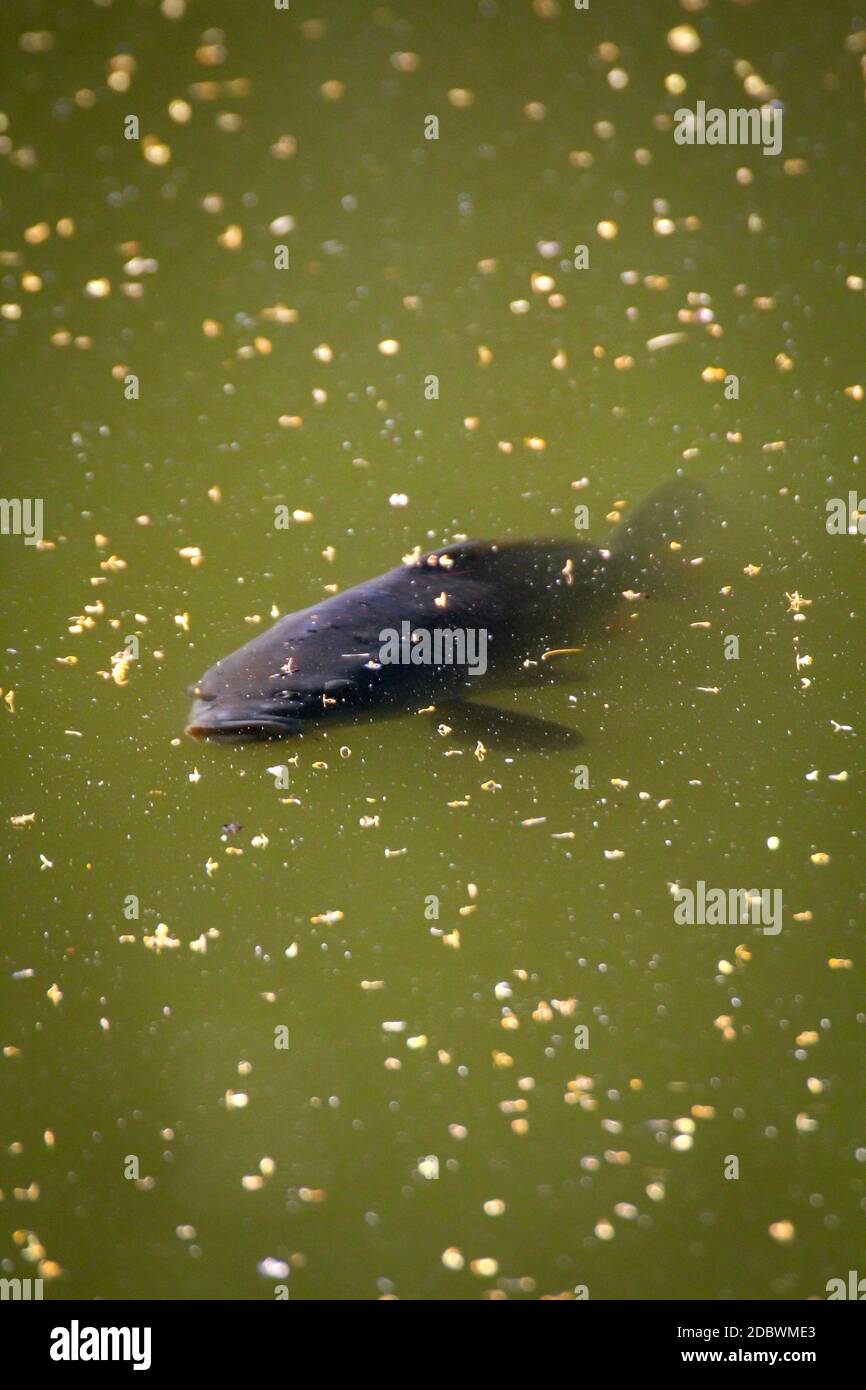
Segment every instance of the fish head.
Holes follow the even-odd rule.
[[[274,664],[272,657],[261,663],[262,649],[252,643],[216,663],[187,691],[193,701],[185,732],[194,739],[236,742],[277,738],[299,732],[304,725],[300,716],[307,702],[292,685],[285,661]]]

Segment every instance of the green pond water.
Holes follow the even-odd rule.
[[[3,909],[0,966],[0,1272],[42,1278],[50,1298],[540,1298],[808,1298],[863,1264],[866,1205],[863,829],[864,535],[827,533],[827,501],[864,489],[864,72],[865,43],[844,3],[673,4],[368,3],[48,3],[4,4],[0,134],[0,471],[4,499],[43,499],[43,545],[2,535]],[[512,747],[428,714],[319,730],[283,744],[203,745],[184,737],[189,683],[271,620],[456,536],[574,536],[575,506],[587,506],[591,537],[679,470],[708,488],[707,515],[673,591],[649,596],[520,691],[483,695],[580,731],[579,748]],[[783,148],[677,145],[673,113],[682,106],[750,107],[775,97],[784,104]],[[780,891],[781,927],[679,924],[672,885]],[[138,660],[112,662],[137,637]],[[301,516],[278,530],[275,507]]]

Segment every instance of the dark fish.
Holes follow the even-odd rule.
[[[195,698],[186,732],[194,737],[229,740],[272,738],[302,731],[309,723],[368,709],[413,710],[435,700],[437,707],[475,694],[483,678],[517,680],[525,661],[538,662],[548,650],[572,646],[592,613],[624,592],[645,588],[668,541],[679,534],[685,506],[699,496],[693,487],[675,482],[654,493],[613,535],[608,548],[597,548],[579,540],[466,541],[452,544],[278,621],[273,627],[212,666],[189,693]]]

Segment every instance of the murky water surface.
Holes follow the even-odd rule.
[[[826,1281],[862,1264],[866,1170],[863,1082],[863,534],[827,534],[827,501],[864,487],[864,35],[843,4],[601,4],[296,2],[289,12],[225,3],[91,4],[6,4],[0,136],[2,495],[44,499],[43,546],[3,535],[4,904],[1,952],[0,1258],[6,1275],[43,1275],[50,1296],[300,1298],[541,1297],[824,1297]],[[324,730],[287,744],[201,745],[183,737],[189,682],[271,620],[456,536],[574,535],[575,507],[587,505],[592,537],[679,469],[708,486],[709,512],[683,581],[597,633],[556,675],[495,698],[581,732],[580,749],[514,747],[426,715]],[[783,150],[676,144],[673,113],[682,106],[751,107],[776,96],[784,105]],[[672,887],[781,892],[781,927],[679,924]]]

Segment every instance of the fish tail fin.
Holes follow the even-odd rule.
[[[707,495],[704,487],[684,479],[676,478],[662,485],[647,496],[631,514],[616,524],[609,537],[608,546],[617,569],[634,586],[650,581],[658,582],[664,575],[680,547],[691,541],[707,511]]]

